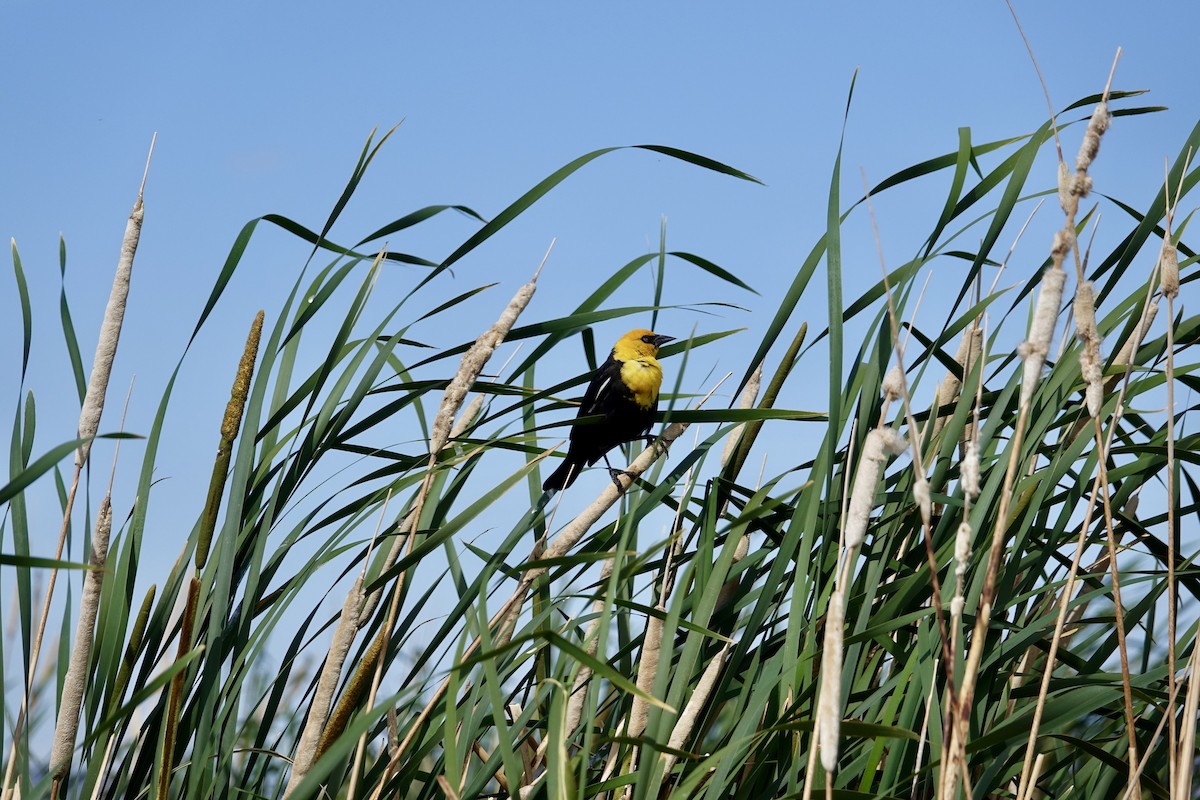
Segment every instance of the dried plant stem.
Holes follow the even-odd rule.
[[[1138,764],[1134,774],[1135,782],[1130,785],[1122,797],[1122,800],[1131,800],[1134,790],[1137,785],[1136,780],[1144,770],[1150,758],[1154,751],[1153,748],[1158,744],[1167,720],[1167,715],[1163,715],[1145,750],[1146,753]]]
[[[1136,778],[1134,766],[1138,759],[1135,719],[1132,702],[1132,688],[1126,634],[1126,629],[1118,568],[1115,526],[1112,517],[1112,507],[1106,461],[1102,457],[1098,463],[1098,475],[1102,494],[1106,533],[1106,541],[1111,578],[1115,620],[1122,679],[1124,708],[1129,746],[1129,781],[1134,784],[1134,798],[1141,798],[1141,790]],[[1102,438],[1098,418],[1096,424],[1096,436],[1098,444]],[[1111,447],[1111,429],[1110,438],[1102,456],[1106,455]]]
[[[950,737],[943,772],[941,800],[953,800],[956,788],[956,775],[960,769],[965,769],[965,740],[975,686],[986,640],[1001,558],[1003,553],[1014,482],[1019,471],[1020,453],[1023,443],[1029,407],[1024,404],[1020,410],[1010,449],[998,511],[992,537],[982,590],[976,614],[971,643],[958,696],[956,714],[949,731]]]
[[[1185,757],[1189,762],[1195,758],[1193,752],[1180,750],[1176,724],[1176,711],[1178,687],[1176,662],[1178,598],[1176,579],[1176,562],[1178,551],[1178,538],[1176,508],[1177,490],[1176,483],[1174,369],[1175,318],[1174,305],[1180,286],[1178,258],[1171,231],[1175,206],[1182,193],[1182,181],[1188,170],[1185,163],[1175,203],[1171,203],[1169,173],[1165,187],[1166,207],[1166,226],[1160,258],[1160,289],[1167,302],[1166,359],[1165,377],[1167,396],[1166,421],[1167,474],[1168,608],[1168,704],[1167,715],[1171,794],[1174,800],[1190,797],[1190,785],[1186,786],[1179,779]]]
[[[113,282],[97,342],[97,347],[79,419],[79,438],[84,440],[76,452],[74,473],[67,497],[54,560],[61,560],[82,471],[89,455],[92,441],[96,435],[123,322],[133,265],[144,217],[143,196],[156,135],[152,139],[138,195],[128,219]],[[7,800],[13,797],[17,749],[30,709],[34,677],[36,673],[58,572],[54,567],[50,572],[36,634],[33,638],[26,670],[27,679],[16,723],[13,728],[11,749],[3,782],[0,786],[0,799]]]
[[[334,692],[341,678],[343,666],[361,621],[359,617],[364,603],[363,583],[366,571],[391,495],[389,488],[380,511],[380,516],[360,572],[347,595],[326,658],[322,667],[307,718],[301,734],[288,783],[283,796],[289,797],[311,768],[330,712]],[[351,797],[358,772],[354,770],[351,775]]]
[[[111,493],[121,444],[118,440],[115,450],[106,493],[97,516],[88,563],[90,568],[85,575],[72,651],[63,685],[50,762],[50,773],[55,777],[51,796],[57,796],[60,783],[65,779],[70,768],[85,686],[88,681],[88,671],[107,560],[112,521]],[[122,413],[121,430],[123,430],[133,386],[131,382]]]
[[[1093,482],[1083,520],[1080,525],[1076,546],[1066,580],[1060,594],[1054,632],[1043,670],[1040,689],[1035,708],[1025,752],[1016,796],[1021,799],[1026,795],[1035,758],[1035,747],[1051,678],[1055,668],[1057,653],[1068,616],[1067,610],[1074,593],[1075,584],[1080,562],[1086,545],[1087,534],[1101,489],[1102,472],[1098,470]],[[1100,451],[1097,457],[1102,465],[1104,458],[1104,452]],[[1098,418],[1095,422],[1098,430],[1099,424]]]
[[[1179,763],[1185,756],[1191,761],[1196,753],[1180,751],[1176,723],[1176,710],[1178,686],[1176,670],[1178,591],[1176,583],[1176,561],[1178,549],[1175,472],[1176,464],[1174,411],[1175,407],[1174,390],[1174,293],[1167,293],[1166,372],[1167,408],[1166,420],[1167,479],[1168,591],[1168,641],[1167,645],[1168,667],[1168,742],[1170,758],[1170,779],[1175,799],[1182,799],[1190,796],[1190,787],[1185,787],[1179,780]]]
[[[1191,797],[1192,779],[1195,760],[1186,756],[1195,753],[1196,739],[1197,712],[1200,705],[1200,687],[1197,680],[1197,674],[1200,669],[1200,648],[1193,647],[1187,678],[1187,689],[1180,733],[1180,762],[1177,780],[1180,790],[1176,800],[1187,800]]]
[[[450,440],[454,421],[465,397],[495,350],[503,341],[536,292],[536,281],[553,245],[553,240],[537,271],[529,282],[520,287],[496,322],[475,341],[462,357],[459,368],[445,390],[430,433],[429,458],[425,476],[407,521],[407,550],[410,554],[416,547],[420,520],[435,477],[439,455]],[[337,738],[361,698],[367,675],[371,675],[367,704],[372,706],[382,679],[387,644],[391,637],[398,616],[406,575],[401,572],[394,585],[386,619],[369,650],[369,656],[360,664],[350,685],[343,695],[318,747],[317,757]],[[389,762],[373,796],[377,796],[386,784],[406,747],[435,703],[430,703]],[[357,775],[365,749],[366,737],[365,731],[359,742],[353,773]],[[351,786],[351,799],[357,783],[354,779]]]
[[[911,409],[911,399],[907,385],[900,334],[898,316],[892,291],[889,283],[885,257],[868,190],[866,200],[880,262],[896,363],[893,371],[895,387],[890,388],[885,384],[885,406],[881,416],[881,424],[886,412],[887,401],[898,395],[901,399],[906,423],[912,439],[910,446],[913,462],[913,498],[919,508],[922,521],[922,535],[930,577],[931,594],[930,601],[938,627],[943,662],[946,666],[945,674],[947,699],[946,716],[948,720],[957,719],[960,706],[956,706],[955,679],[954,666],[957,660],[951,647],[952,639],[943,606],[937,556],[933,544],[932,506],[928,481],[925,474],[922,455],[923,431],[917,424]],[[965,333],[957,355],[964,367],[964,378],[971,359],[976,335],[982,343],[982,331],[976,332],[977,327],[974,323]],[[952,774],[956,762],[953,758],[943,762],[942,779],[945,784],[947,774]],[[959,386],[943,385],[945,391],[957,393]],[[960,759],[959,764],[966,780],[965,759]],[[940,389],[935,401],[939,408],[942,398]],[[864,171],[863,179],[865,187],[869,187]],[[947,730],[953,726],[943,725]]]

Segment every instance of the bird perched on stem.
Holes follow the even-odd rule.
[[[543,483],[544,492],[565,489],[571,485],[585,464],[590,466],[602,458],[615,480],[616,471],[608,461],[607,451],[626,442],[645,437],[649,432],[657,407],[663,372],[656,357],[661,346],[675,338],[643,329],[633,329],[616,342],[608,358],[594,373],[580,405],[577,418],[597,416],[602,418],[593,424],[578,424],[572,427],[567,455],[560,466]]]

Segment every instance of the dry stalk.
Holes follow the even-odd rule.
[[[83,468],[89,455],[92,441],[96,435],[123,321],[133,265],[144,216],[143,195],[156,136],[152,141],[138,195],[128,219],[109,299],[99,334],[93,366],[80,415],[78,428],[79,438],[85,440],[76,452],[74,473],[65,504],[60,533],[53,560],[61,560],[75,500]],[[11,738],[12,744],[3,782],[0,786],[0,800],[11,800],[15,787],[15,767],[18,761],[17,749],[30,708],[34,677],[36,673],[58,572],[56,567],[49,571],[48,582],[36,633],[33,638],[28,660],[27,678],[17,719]]]
[[[1079,200],[1090,192],[1092,182],[1088,171],[1098,151],[1100,139],[1109,126],[1110,118],[1107,101],[1116,64],[1121,52],[1119,47],[1102,98],[1093,113],[1076,159],[1074,175],[1059,167],[1060,198],[1066,219],[1063,228],[1056,232],[1051,249],[1051,264],[1043,274],[1028,340],[1020,344],[1019,353],[1024,361],[1018,418],[1010,445],[1010,456],[1007,466],[970,648],[957,703],[957,712],[948,755],[949,769],[944,770],[941,800],[952,800],[957,790],[958,768],[964,772],[968,719],[988,630],[1004,546],[1015,478],[1021,471],[1021,451],[1032,401],[1053,335],[1066,277],[1062,265],[1067,255],[1073,252],[1077,270],[1081,270],[1081,261],[1075,238],[1075,219]],[[1032,763],[1023,763],[1021,787],[1026,786]]]
[[[1179,270],[1177,254],[1171,235],[1173,210],[1169,201],[1170,187],[1169,182],[1166,187],[1167,198],[1166,227],[1160,259],[1160,289],[1167,302],[1166,359],[1166,385],[1167,397],[1166,420],[1167,473],[1168,603],[1168,745],[1169,751],[1171,792],[1175,800],[1185,798],[1185,787],[1178,781],[1179,765],[1185,754],[1180,750],[1176,726],[1177,680],[1176,647],[1178,600],[1175,565],[1178,548],[1177,522],[1175,505],[1177,490],[1175,482],[1174,346],[1174,303],[1179,291]],[[1190,751],[1187,755],[1189,760],[1195,757]]]
[[[535,293],[537,278],[553,246],[553,240],[533,277],[517,291],[496,322],[476,340],[463,356],[459,368],[444,392],[430,435],[430,454],[425,477],[409,517],[410,523],[407,538],[407,551],[411,554],[417,542],[419,523],[435,476],[438,457],[450,438],[454,420],[467,393],[496,349],[503,341]],[[373,703],[381,681],[386,648],[396,621],[406,576],[402,573],[395,582],[385,624],[381,627],[372,649],[376,653],[373,664],[362,663],[358,671],[372,671],[371,687],[367,700],[369,706]],[[373,796],[377,796],[389,779],[399,756],[390,760]],[[358,697],[345,696],[341,705],[347,709],[357,705]],[[365,750],[366,732],[359,740],[357,764]],[[414,726],[397,750],[402,753],[418,726]],[[355,787],[352,782],[350,798]]]
[[[843,660],[844,623],[845,601],[843,591],[839,588],[832,593],[828,604],[825,625],[821,672],[822,676],[817,715],[820,729],[819,744],[822,765],[827,773],[834,773],[837,765],[842,703],[841,677]]]
[[[715,686],[731,645],[728,641],[709,663],[689,698],[687,703],[677,719],[669,738],[668,751],[682,749],[690,737],[701,712],[704,708]],[[661,756],[661,773],[665,779],[675,764],[676,758],[672,752],[664,752]]]
[[[583,710],[586,700],[587,688],[592,672],[587,666],[581,664],[573,682],[567,708],[565,731],[572,733],[577,730],[582,720]],[[594,617],[588,625],[584,638],[584,651],[594,657],[598,651],[601,617],[606,607],[604,599],[598,597],[592,604],[592,613]],[[600,585],[605,585],[610,578],[614,568],[614,558],[608,558],[602,564],[599,580]],[[539,750],[539,756],[543,755],[548,742],[544,740]]]
[[[943,659],[947,666],[946,679],[948,699],[947,714],[952,715],[955,710],[954,689],[954,655],[950,649],[951,639],[943,608],[938,566],[933,541],[931,494],[923,463],[922,448],[922,431],[917,425],[911,409],[911,399],[907,385],[897,311],[888,276],[883,248],[868,190],[867,195],[867,206],[880,262],[896,363],[892,371],[897,386],[885,389],[884,409],[881,415],[881,425],[889,402],[895,394],[901,397],[906,424],[912,435],[911,450],[913,462],[913,498],[920,511],[922,523],[922,534],[930,576],[931,602],[938,627]],[[855,524],[853,495],[849,524]],[[969,359],[971,348],[968,344],[964,358]],[[863,172],[864,187],[870,187]]]
[[[1186,678],[1187,684],[1180,734],[1179,751],[1180,755],[1177,776],[1179,791],[1175,800],[1188,800],[1192,795],[1192,781],[1194,765],[1194,758],[1188,757],[1196,753],[1196,734],[1198,703],[1200,699],[1200,687],[1197,683],[1197,675],[1200,670],[1200,648],[1194,647]]]
[[[299,740],[288,783],[282,796],[289,797],[307,774],[315,761],[322,734],[329,717],[335,689],[340,681],[344,664],[361,622],[360,616],[364,601],[363,583],[367,567],[385,515],[391,492],[390,487],[380,512],[380,516],[361,570],[346,597],[331,642],[329,650],[320,673],[312,704]]]
[[[112,525],[111,494],[121,442],[117,442],[107,489],[101,504],[94,530],[88,563],[90,568],[85,575],[72,651],[63,685],[50,762],[50,773],[55,777],[52,795],[57,796],[58,787],[67,776],[70,768],[85,686],[88,682],[88,671],[106,566]],[[132,392],[131,384],[122,414],[121,430],[124,430],[125,417]]]

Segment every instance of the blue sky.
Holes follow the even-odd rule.
[[[714,318],[681,311],[664,315],[666,333],[745,327],[756,344],[782,290],[824,227],[829,181],[852,76],[860,70],[846,132],[843,198],[909,164],[955,149],[958,126],[971,126],[976,143],[1027,133],[1047,117],[1045,98],[1008,10],[1003,3],[330,4],[83,6],[14,2],[0,6],[5,66],[0,95],[0,233],[16,240],[29,277],[35,316],[34,367],[26,384],[38,397],[38,453],[72,436],[78,415],[57,321],[59,233],[68,248],[68,290],[87,365],[152,133],[159,135],[146,192],[146,220],[104,430],[115,429],[124,388],[138,375],[128,426],[143,433],[235,236],[247,220],[274,212],[319,229],[371,130],[403,123],[378,158],[331,237],[346,244],[420,206],[460,202],[489,218],[550,172],[587,151],[610,145],[656,143],[698,152],[750,172],[767,185],[744,183],[644,152],[619,151],[591,164],[456,267],[454,280],[423,306],[494,280],[502,284],[468,307],[469,320],[490,320],[537,265],[552,236],[558,240],[526,322],[565,313],[618,266],[657,246],[661,218],[668,217],[668,247],[697,253],[737,273],[763,294],[739,294],[703,281],[675,281],[671,302],[723,299],[748,309]],[[1164,163],[1196,122],[1200,90],[1171,32],[1198,20],[1193,3],[1101,3],[1019,2],[1017,6],[1057,108],[1102,89],[1117,45],[1125,47],[1114,87],[1152,90],[1138,103],[1170,106],[1167,113],[1120,119],[1107,136],[1093,174],[1098,189],[1140,204],[1158,188]],[[234,362],[254,310],[277,308],[308,251],[286,235],[261,227],[239,275],[190,355],[160,458],[166,475],[178,477],[185,519],[199,513],[191,462],[208,463]],[[944,198],[945,180],[877,206],[885,253],[893,267],[912,254]],[[20,325],[11,268],[0,271],[0,419],[11,420],[18,393]],[[446,215],[391,246],[438,261],[475,230],[469,219]],[[873,241],[847,242],[847,279],[876,280],[880,270]],[[419,336],[440,348],[474,338],[479,328],[426,327]],[[805,395],[802,383],[783,404],[818,411],[825,394]],[[695,374],[720,374],[731,350],[713,349]],[[389,277],[400,290],[419,272],[396,268]],[[579,368],[558,362],[542,373],[562,379]],[[604,343],[628,327],[620,321],[597,332]],[[162,552],[173,559],[189,520]],[[824,321],[823,295],[810,308],[814,325]],[[112,449],[98,446],[93,459],[106,470]],[[1032,274],[1028,259],[1013,280]]]

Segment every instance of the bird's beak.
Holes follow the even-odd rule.
[[[675,337],[668,336],[664,335],[656,335],[654,338],[654,344],[656,347],[660,347],[666,343],[675,340]]]

